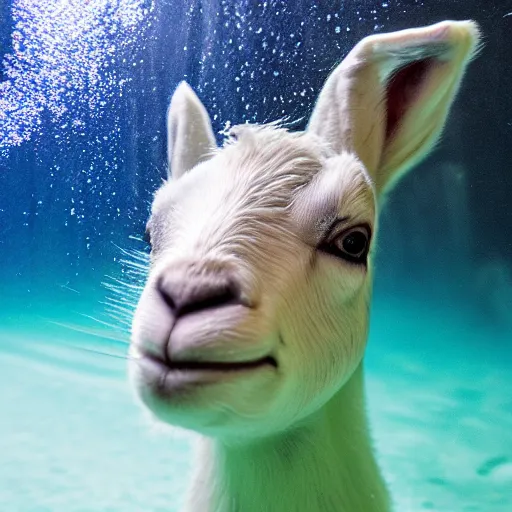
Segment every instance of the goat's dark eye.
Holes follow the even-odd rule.
[[[368,244],[368,239],[367,234],[360,229],[356,228],[341,237],[341,245],[340,249],[350,256],[355,257],[359,257],[364,254],[367,248]]]
[[[344,231],[333,238],[329,241],[324,242],[319,248],[323,251],[351,262],[358,263],[366,263],[369,248],[370,234],[369,228],[362,226],[358,226]]]
[[[151,245],[151,234],[149,229],[147,228],[146,228],[143,239],[148,245]]]

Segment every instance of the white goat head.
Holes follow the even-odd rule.
[[[478,42],[478,29],[473,22],[444,22],[425,28],[367,37],[356,46],[330,76],[322,90],[306,131],[295,134],[277,126],[235,126],[225,146],[217,151],[208,113],[187,84],[182,83],[174,93],[168,115],[168,136],[171,176],[156,194],[148,227],[152,245],[150,274],[134,317],[131,374],[140,398],[159,419],[221,439],[249,439],[283,431],[318,411],[344,386],[361,364],[367,337],[369,304],[371,293],[371,258],[375,242],[377,204],[396,179],[425,156],[439,137],[464,72]]]

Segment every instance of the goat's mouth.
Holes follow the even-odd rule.
[[[167,399],[171,397],[183,396],[183,392],[187,393],[199,387],[203,388],[240,378],[256,377],[256,375],[276,372],[278,367],[277,359],[269,355],[249,361],[192,361],[188,360],[176,361],[167,360],[144,351],[137,353],[132,352],[132,358],[140,378],[139,383],[153,394]]]
[[[278,365],[276,359],[271,356],[266,356],[255,360],[245,361],[192,361],[182,361],[164,360],[152,354],[146,353],[142,356],[158,365],[164,366],[168,372],[198,372],[202,371],[209,372],[231,372],[255,369],[260,367],[269,366],[277,369]]]

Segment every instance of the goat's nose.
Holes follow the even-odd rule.
[[[210,275],[188,276],[169,271],[157,280],[157,290],[176,317],[218,307],[234,304],[242,304],[240,285],[230,276]]]

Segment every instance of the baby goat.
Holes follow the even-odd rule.
[[[479,33],[475,23],[446,21],[432,26],[367,37],[357,44],[326,81],[305,132],[292,133],[275,125],[243,125],[235,127],[223,148],[217,150],[208,114],[189,86],[183,82],[174,93],[168,115],[169,180],[156,192],[148,227],[152,247],[150,272],[133,321],[130,372],[137,395],[158,420],[200,433],[197,466],[185,509],[189,512],[378,512],[391,510],[390,498],[373,453],[365,410],[363,358],[367,338],[378,205],[397,179],[427,154],[440,135],[465,70],[478,45]]]

